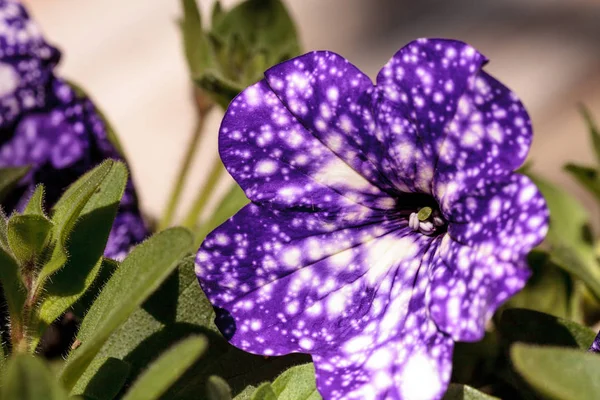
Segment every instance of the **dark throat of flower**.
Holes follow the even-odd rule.
[[[408,226],[414,231],[429,236],[435,236],[447,232],[447,222],[444,218],[435,199],[431,195],[423,194],[403,194],[398,200],[398,208],[400,216],[408,220]]]

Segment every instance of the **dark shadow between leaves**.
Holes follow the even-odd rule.
[[[109,357],[102,365],[94,375],[85,388],[83,395],[86,399],[105,400],[110,400],[115,398],[126,382],[131,368],[129,364],[117,358]]]
[[[142,308],[158,321],[165,325],[171,324],[175,322],[177,315],[177,308],[179,299],[180,281],[179,272],[176,270],[164,281],[156,292],[143,303]]]
[[[165,398],[190,399],[206,398],[206,382],[209,376],[217,375],[227,380],[231,387],[234,396],[241,392],[247,385],[257,385],[267,380],[271,380],[291,366],[309,362],[310,356],[302,354],[297,354],[281,357],[264,357],[247,353],[229,344],[220,334],[207,328],[187,323],[173,323],[147,338],[132,351],[124,357],[124,361],[131,365],[131,372],[127,382],[133,382],[140,373],[155,359],[168,348],[179,341],[193,334],[201,334],[207,337],[209,342],[208,351],[165,393]]]

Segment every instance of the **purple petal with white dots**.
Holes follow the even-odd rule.
[[[221,157],[228,171],[240,185],[251,200],[280,208],[302,207],[335,211],[353,204],[366,204],[371,208],[389,209],[394,206],[385,192],[364,177],[336,154],[331,148],[338,144],[324,143],[298,121],[263,80],[249,87],[232,101],[221,124],[219,144]],[[345,141],[341,141],[338,146],[344,146]]]
[[[52,77],[52,70],[60,58],[60,54],[57,49],[46,43],[36,23],[30,19],[26,10],[19,2],[11,0],[0,0],[0,129],[10,127],[24,111],[39,109],[46,105],[49,97],[49,83]]]
[[[457,341],[478,341],[484,336],[486,323],[500,305],[524,287],[530,275],[530,271],[522,255],[512,260],[505,260],[499,255],[494,254],[496,250],[493,243],[484,243],[473,246],[466,246],[454,240],[446,234],[432,264],[431,281],[431,298],[429,308],[431,316],[441,331],[445,332]]]
[[[432,180],[442,145],[446,137],[446,127],[456,113],[459,101],[468,87],[469,81],[480,69],[487,59],[466,43],[451,40],[435,39],[415,41],[400,49],[382,69],[377,77],[378,108],[376,112],[376,120],[382,136],[384,145],[388,152],[390,175],[395,177],[396,184],[402,191],[431,193]]]

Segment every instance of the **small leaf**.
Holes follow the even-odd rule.
[[[511,349],[511,359],[515,368],[524,379],[537,391],[545,397],[556,399],[592,399],[597,398],[600,391],[600,381],[597,376],[600,369],[600,358],[597,354],[584,352],[579,350],[555,347],[547,347],[522,344],[517,343]]]
[[[175,345],[151,364],[147,370],[140,376],[127,393],[123,399],[126,400],[150,400],[160,398],[171,385],[206,351],[207,345],[207,340],[200,336],[194,336],[186,339]]]
[[[275,394],[275,399],[302,399],[313,400],[322,399],[316,388],[314,365],[311,363],[308,364],[292,367],[279,376],[275,380],[270,386],[270,391],[265,385],[261,385],[252,397],[252,400],[271,400]]]
[[[580,106],[580,111],[588,127],[592,141],[593,146],[598,163],[600,163],[600,131],[597,126],[590,112],[584,105]]]
[[[0,389],[1,399],[37,400],[41,399],[50,400],[67,400],[68,396],[64,389],[60,386],[54,375],[44,361],[36,357],[30,355],[20,354],[16,354],[9,360],[6,371],[3,378],[3,384]]]
[[[45,216],[43,208],[44,195],[45,191],[44,186],[40,184],[36,188],[34,192],[31,196],[22,214],[31,214],[36,215]]]
[[[220,73],[212,69],[208,69],[194,76],[194,82],[216,103],[224,109],[226,109],[231,101],[245,88],[237,83],[225,77]]]
[[[180,259],[187,253],[191,251],[193,239],[189,232],[181,228],[173,228],[155,235],[143,243],[134,248],[118,269],[112,276],[89,311],[82,323],[77,338],[82,344],[79,348],[71,352],[61,373],[61,381],[71,390],[79,378],[96,355],[114,330],[126,321],[130,314],[152,294],[177,266]]]
[[[21,166],[23,167],[18,167],[0,168],[0,202],[4,200],[7,196],[19,182],[22,178],[26,176],[30,169],[30,166]]]
[[[99,359],[100,366],[94,375],[86,379],[80,379],[74,389],[77,393],[81,393],[84,398],[88,398],[96,400],[111,400],[116,398],[127,379],[130,369],[130,365],[123,361],[113,357],[105,359]]]
[[[55,226],[53,230],[54,249],[48,261],[42,268],[37,278],[37,284],[36,291],[43,287],[46,279],[62,267],[66,262],[68,258],[66,247],[67,240],[74,226],[76,221],[84,207],[113,167],[113,166],[121,164],[112,160],[107,160],[89,172],[84,175],[69,187],[53,207],[54,212],[52,217],[52,221]]]
[[[529,175],[544,196],[550,210],[550,227],[546,240],[550,247],[551,261],[562,268],[580,278],[600,300],[600,266],[596,258],[589,231],[589,216],[583,205],[568,193],[556,186],[538,177]]]
[[[46,284],[37,315],[37,327],[33,326],[33,334],[37,333],[32,341],[32,346],[36,345],[38,340],[47,327],[70,307],[85,293],[92,283],[100,270],[103,259],[104,250],[122,197],[127,183],[128,171],[123,163],[115,163],[87,202],[82,210],[66,244],[66,252],[70,255],[65,265],[53,275],[52,279]]]
[[[179,24],[182,31],[184,50],[191,77],[196,77],[201,75],[206,69],[211,67],[212,63],[212,49],[208,40],[203,30],[202,23],[202,18],[196,0],[181,0],[181,4],[183,11],[183,18],[180,19]]]
[[[208,400],[232,400],[231,389],[225,380],[217,376],[210,376],[207,381],[207,394]]]
[[[572,321],[531,310],[523,309],[509,309],[502,312],[498,328],[502,335],[503,339],[509,343],[520,342],[543,345],[550,345],[572,347],[576,347],[587,350],[595,338],[596,334],[592,329],[578,324]]]
[[[8,220],[1,206],[0,207],[0,247],[6,251],[10,251],[7,234]]]
[[[450,384],[446,393],[442,400],[493,400],[497,398],[481,392],[476,389],[466,385],[460,384],[455,384]]]
[[[6,251],[0,247],[0,280],[8,308],[13,330],[17,327],[21,326],[21,315],[26,298],[27,292],[24,283],[21,278],[19,263]]]
[[[7,234],[9,246],[14,256],[22,266],[32,269],[35,267],[35,263],[46,247],[53,225],[46,217],[34,214],[24,215],[15,214],[8,220]]]
[[[587,190],[595,197],[597,201],[600,201],[600,178],[596,169],[589,167],[570,163],[565,165],[564,169],[568,172]]]

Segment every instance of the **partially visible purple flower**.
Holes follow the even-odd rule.
[[[57,200],[66,188],[83,174],[107,158],[122,159],[120,155],[108,138],[106,126],[89,99],[77,97],[72,88],[62,80],[54,75],[53,70],[60,58],[60,52],[46,42],[35,22],[30,19],[28,13],[20,2],[13,0],[0,0],[0,168],[28,165],[32,168],[16,189],[2,205],[6,212],[22,208],[37,184],[44,183],[46,191],[46,203],[50,206]],[[122,258],[132,246],[145,238],[148,232],[139,211],[134,186],[129,181],[105,251],[107,257]]]
[[[7,128],[16,121],[23,112],[43,107],[46,103],[48,95],[48,83],[51,79],[53,67],[57,64],[60,57],[59,51],[45,41],[36,23],[30,19],[26,10],[19,2],[12,0],[0,0],[0,128]],[[0,136],[0,143],[4,139]]]
[[[458,41],[422,39],[403,47],[379,72],[376,85],[358,69],[336,53],[318,51],[287,61],[266,71],[264,79],[243,91],[229,106],[220,129],[220,155],[226,167],[252,202],[209,235],[197,253],[196,270],[201,286],[217,311],[217,324],[233,345],[255,354],[278,355],[296,352],[311,353],[315,364],[318,389],[325,399],[441,399],[449,381],[454,341],[475,341],[483,337],[486,323],[500,304],[523,287],[530,273],[524,257],[546,235],[548,219],[546,203],[535,185],[526,177],[512,172],[524,162],[532,139],[530,118],[517,96],[481,68],[488,60],[469,45]]]
[[[593,342],[590,346],[587,352],[600,353],[600,331],[596,336]]]
[[[108,138],[105,124],[88,98],[78,96],[68,84],[58,78],[54,78],[50,85],[52,95],[43,109],[24,113],[13,130],[0,131],[1,136],[11,138],[0,146],[0,168],[29,165],[30,171],[4,205],[9,210],[22,208],[28,200],[30,194],[38,183],[44,184],[46,191],[46,203],[50,206],[56,202],[66,188],[83,174],[107,158],[122,159]],[[105,252],[106,257],[122,259],[132,245],[141,241],[147,236],[148,232],[138,209],[137,197],[132,183],[129,180]]]

